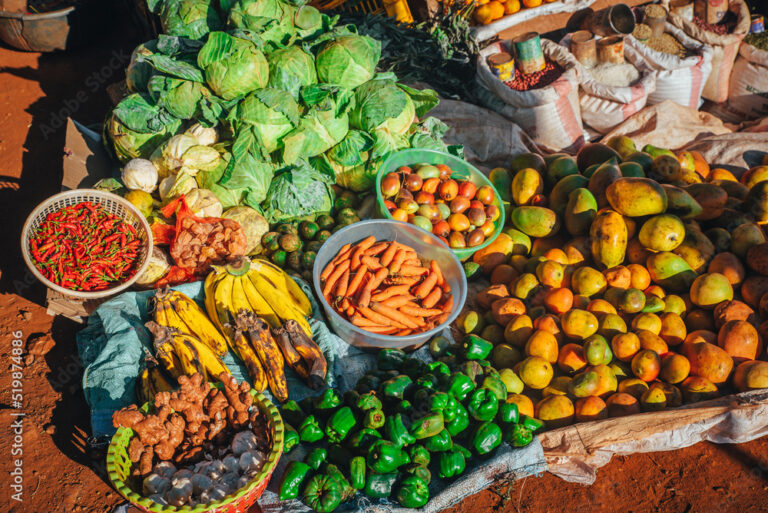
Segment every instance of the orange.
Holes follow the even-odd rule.
[[[542,5],[542,0],[523,0],[523,5],[527,8],[532,8],[537,7]]]
[[[484,4],[478,6],[474,13],[474,18],[477,23],[484,25],[490,24],[493,21],[494,9],[489,3]]]
[[[504,5],[504,9],[505,15],[513,14],[521,10],[521,5],[519,0],[508,0]]]

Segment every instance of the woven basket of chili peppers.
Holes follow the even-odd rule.
[[[145,270],[149,263],[153,242],[150,227],[143,215],[129,202],[114,194],[91,189],[79,189],[56,194],[40,204],[28,217],[23,228],[21,242],[23,257],[31,272],[48,287],[67,296],[82,299],[93,299],[111,296],[131,286]]]

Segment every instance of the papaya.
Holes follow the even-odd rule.
[[[744,223],[733,230],[730,235],[730,246],[731,252],[740,257],[745,257],[749,249],[756,245],[766,242],[766,238],[762,229],[756,223]]]
[[[639,164],[643,169],[644,174],[646,177],[651,170],[654,158],[649,154],[645,152],[636,152],[631,154],[624,159],[624,162],[633,162]]]
[[[699,229],[686,227],[685,238],[679,246],[672,252],[683,258],[696,273],[700,273],[705,272],[710,261],[715,256],[715,247],[709,239]]]
[[[577,164],[575,159],[567,154],[554,160],[548,165],[545,177],[545,181],[550,188],[556,184],[561,179],[566,176],[578,174],[579,172]]]
[[[691,302],[701,308],[708,309],[712,309],[720,303],[724,301],[729,301],[733,299],[733,289],[730,282],[727,277],[719,273],[705,273],[695,279],[691,286],[690,293]]]
[[[510,186],[512,181],[511,174],[507,169],[498,167],[493,169],[492,169],[488,176],[489,179],[492,183],[503,202],[511,202]]]
[[[588,234],[591,225],[597,213],[597,203],[591,192],[585,188],[578,188],[570,192],[564,215],[565,226],[568,232],[573,236],[584,235]]]
[[[663,214],[650,217],[643,225],[638,234],[638,238],[641,243],[646,248],[653,251],[671,251],[680,245],[685,237],[685,227],[679,218],[670,214]]]
[[[642,151],[650,155],[654,159],[662,155],[667,155],[675,158],[675,154],[671,150],[658,147],[654,146],[650,144],[646,144],[642,149]]]
[[[674,253],[668,252],[653,253],[647,258],[646,266],[653,282],[661,286],[666,290],[675,292],[680,291],[687,291],[697,276],[696,272],[692,270],[685,260]]]
[[[739,391],[743,392],[751,390],[762,389],[768,388],[768,362],[760,361],[746,361],[739,364],[735,371],[733,379],[734,384]]]
[[[619,178],[608,186],[605,192],[606,199],[612,208],[622,215],[630,217],[638,217],[663,213],[667,208],[667,196],[665,191],[656,181],[645,178]]]
[[[546,163],[543,157],[536,153],[523,153],[513,158],[509,166],[511,173],[513,174],[522,169],[528,168],[532,168],[541,173],[545,171],[546,167]]]
[[[606,189],[617,180],[622,178],[621,172],[617,164],[616,160],[612,159],[599,166],[589,179],[588,188],[590,192],[594,195],[599,208],[603,208],[609,205],[606,195]]]
[[[524,168],[515,174],[510,187],[511,192],[510,196],[513,203],[518,206],[526,205],[530,205],[534,197],[543,191],[543,179],[539,172],[532,168]]]
[[[754,271],[764,276],[768,276],[768,242],[764,242],[753,246],[746,252],[746,262],[748,267]]]
[[[691,344],[684,343],[682,346],[682,354],[689,360],[691,368],[690,371],[691,376],[697,376],[702,377],[717,385],[725,383],[733,368],[733,359],[725,350],[716,345],[706,342]]]
[[[513,225],[519,230],[528,236],[541,238],[548,237],[555,234],[559,230],[560,224],[558,216],[554,211],[546,207],[530,206],[520,206],[513,209],[510,216]]]
[[[695,218],[702,213],[703,209],[701,205],[687,192],[682,188],[667,184],[661,185],[666,195],[667,201],[667,213],[673,214],[683,219]]]
[[[641,164],[634,162],[622,162],[619,166],[622,176],[626,178],[629,177],[637,177],[644,178],[645,174],[644,170]]]
[[[747,187],[748,189],[752,189],[754,186],[760,182],[768,180],[768,165],[759,165],[761,166],[752,167],[741,176],[740,183]]]
[[[707,183],[698,183],[689,185],[685,189],[703,209],[702,213],[694,218],[698,220],[710,220],[718,217],[723,213],[728,196],[725,190],[715,185]]]
[[[768,223],[768,180],[756,183],[753,187],[751,187],[744,203],[745,210],[751,213],[754,217],[756,223],[760,225]]]
[[[630,138],[624,135],[614,136],[607,140],[605,144],[616,151],[621,157],[623,159],[637,151],[634,141]]]
[[[555,184],[550,193],[548,199],[548,203],[556,213],[561,214],[565,211],[571,190],[572,191],[579,188],[586,188],[590,182],[587,177],[576,174],[566,176],[561,179]]]
[[[591,250],[593,261],[599,266],[606,268],[611,268],[621,264],[623,261],[626,253],[628,237],[627,236],[627,228],[623,218],[620,214],[612,210],[604,210],[598,213],[590,228]]]
[[[577,155],[577,163],[579,170],[583,171],[595,164],[601,164],[614,158],[616,162],[620,162],[622,159],[620,154],[605,144],[597,143],[589,143],[581,147]]]

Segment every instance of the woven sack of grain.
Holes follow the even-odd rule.
[[[685,34],[682,30],[667,22],[665,31],[675,37],[692,54],[684,58],[654,50],[630,35],[626,39],[626,44],[636,50],[656,73],[656,90],[648,96],[648,104],[652,105],[667,100],[671,100],[682,105],[697,109],[701,100],[701,94],[712,68],[713,47],[696,41]]]
[[[585,125],[602,134],[606,133],[619,124],[623,122],[646,105],[648,95],[656,89],[656,74],[636,51],[630,47],[625,47],[625,61],[633,66],[638,70],[640,77],[633,85],[624,87],[607,85],[596,80],[592,76],[589,69],[583,68],[580,74],[581,80],[581,90],[579,95],[582,120]],[[570,48],[570,33],[559,43],[566,48]]]
[[[737,19],[736,24],[730,34],[720,35],[705,30],[699,27],[692,22],[681,17],[674,12],[669,15],[670,22],[695,40],[708,45],[713,48],[712,65],[712,70],[703,88],[702,97],[708,100],[719,103],[727,100],[729,89],[729,81],[740,44],[743,39],[749,31],[750,25],[750,14],[749,9],[744,0],[730,0],[729,5],[729,10],[734,13]]]
[[[730,82],[728,101],[725,109],[730,115],[723,115],[724,120],[736,123],[768,116],[768,51],[761,50],[749,44],[743,43],[739,50],[739,55],[734,66]]]
[[[494,75],[487,63],[487,57],[502,52],[512,53],[505,42],[496,43],[482,50],[477,62],[477,77],[483,102],[489,108],[518,124],[538,145],[547,150],[575,152],[585,143],[586,139],[581,119],[578,95],[579,73],[579,64],[568,51],[556,43],[542,38],[541,42],[544,56],[564,68],[563,74],[548,86],[526,91],[519,91],[512,89]]]

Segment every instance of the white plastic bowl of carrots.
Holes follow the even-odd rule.
[[[364,348],[392,348],[415,349],[448,326],[457,316],[463,307],[467,292],[467,283],[461,264],[455,255],[433,235],[411,225],[390,220],[370,220],[356,223],[340,230],[329,238],[320,249],[314,262],[313,277],[315,291],[335,332],[344,340],[354,346]]]

